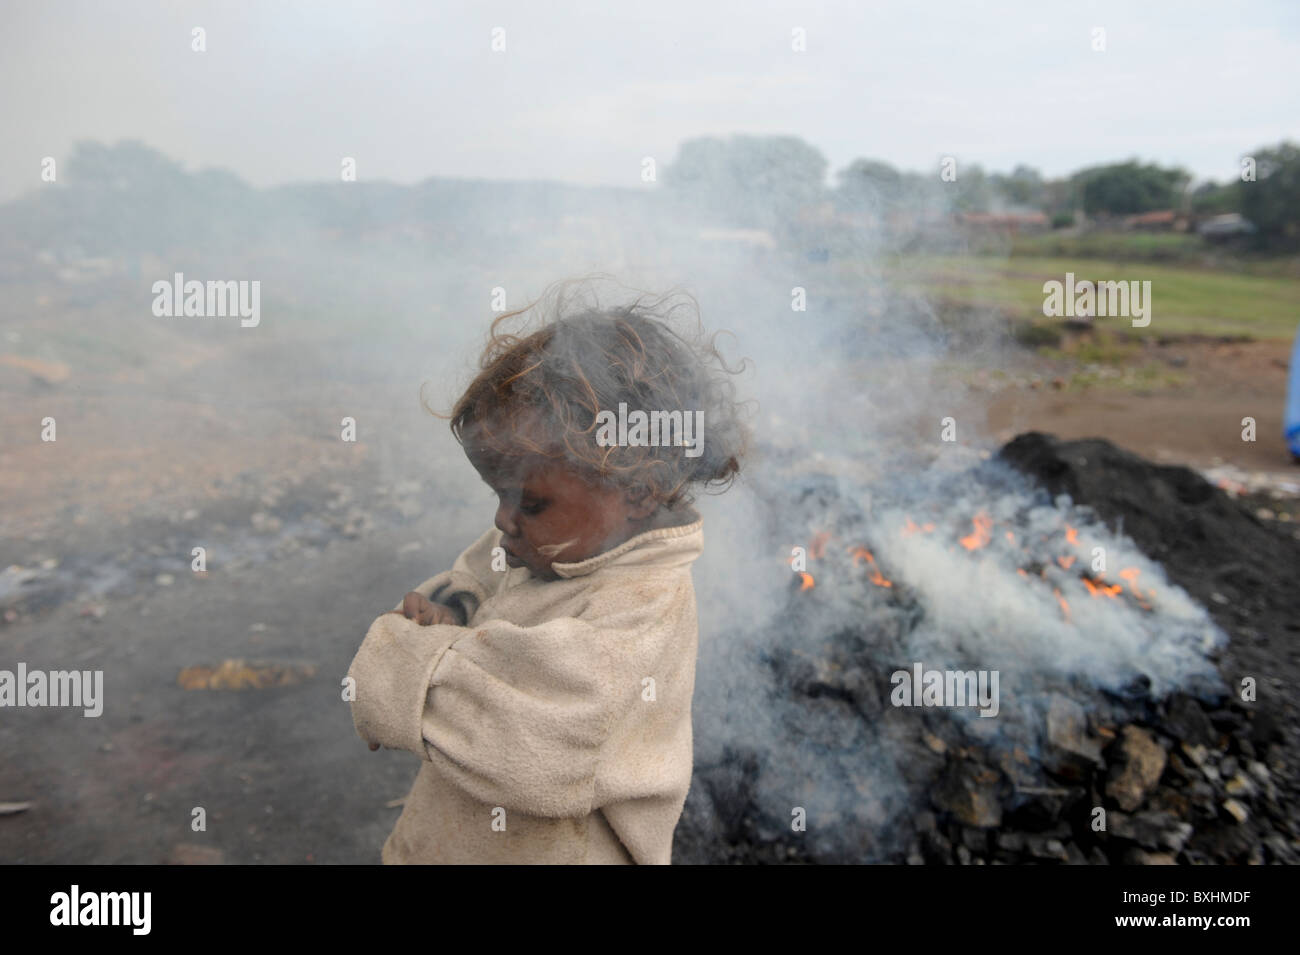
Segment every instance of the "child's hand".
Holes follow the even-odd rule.
[[[405,594],[402,611],[388,611],[388,613],[396,613],[413,620],[423,626],[442,624],[458,625],[459,621],[455,613],[447,606],[432,602],[422,595],[415,592]]]

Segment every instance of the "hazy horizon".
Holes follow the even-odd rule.
[[[416,4],[228,4],[62,3],[6,9],[0,34],[0,78],[9,146],[0,156],[0,201],[38,189],[43,156],[65,160],[78,140],[139,140],[192,170],[222,167],[254,186],[338,180],[342,156],[355,157],[358,181],[408,185],[431,178],[548,182],[641,188],[641,160],[653,156],[661,173],[689,138],[735,134],[797,136],[824,153],[832,177],[856,158],[880,159],[908,172],[935,168],[943,155],[1003,173],[1023,163],[1054,179],[1090,165],[1131,159],[1184,167],[1197,178],[1231,179],[1246,151],[1300,136],[1300,8],[1276,1],[1223,5],[1154,3],[1138,11],[1105,1],[1066,11],[1012,1],[981,10],[772,4],[760,10],[730,1],[706,8],[672,1],[623,11],[580,0],[555,11],[500,1],[460,10]],[[791,49],[794,29],[806,30],[806,52]],[[194,27],[206,30],[204,53],[191,48]],[[505,29],[505,51],[490,49],[495,27]],[[1105,51],[1092,50],[1095,27],[1105,29]]]

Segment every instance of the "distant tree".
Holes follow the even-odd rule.
[[[990,183],[995,193],[1010,205],[1036,209],[1040,209],[1044,206],[1046,198],[1046,185],[1038,171],[1024,164],[1015,167],[1009,175],[997,174],[990,175]]]
[[[725,140],[711,137],[693,139],[683,143],[674,162],[664,172],[664,185],[680,203],[737,226],[771,229],[792,221],[800,211],[824,198],[828,162],[819,151],[798,137],[737,135]]]
[[[1141,165],[1135,159],[1128,162],[1082,170],[1073,177],[1080,187],[1083,209],[1090,215],[1126,215],[1180,207],[1183,193],[1191,177],[1179,168],[1163,169],[1153,164]]]
[[[1240,198],[1240,212],[1258,228],[1257,238],[1262,245],[1291,248],[1300,247],[1300,147],[1290,142],[1283,142],[1274,147],[1257,149],[1252,155],[1256,162],[1256,178],[1254,182],[1238,182],[1234,186]]]
[[[994,188],[991,180],[979,164],[959,165],[956,182],[950,184],[956,188],[953,200],[953,209],[964,212],[989,212],[994,202]]]
[[[1074,214],[1080,207],[1079,187],[1072,177],[1048,180],[1043,184],[1042,210],[1053,217],[1054,224],[1067,216],[1073,219]]]
[[[857,211],[867,210],[874,211],[894,206],[901,200],[904,184],[904,177],[898,170],[883,161],[867,159],[857,159],[835,175],[839,182],[834,198],[841,207]]]
[[[1223,185],[1211,180],[1200,184],[1189,193],[1189,207],[1192,214],[1199,216],[1210,216],[1240,211],[1241,194],[1234,184]]]

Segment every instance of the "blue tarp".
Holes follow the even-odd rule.
[[[1284,435],[1292,455],[1300,459],[1300,329],[1298,327],[1290,363],[1288,393],[1284,416]]]

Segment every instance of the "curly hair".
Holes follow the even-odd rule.
[[[733,376],[745,370],[745,362],[730,368],[716,347],[717,333],[706,338],[699,323],[697,302],[689,295],[640,296],[630,304],[605,308],[591,302],[574,302],[573,281],[554,284],[538,301],[494,319],[477,373],[449,414],[452,432],[466,450],[504,469],[515,459],[531,456],[562,460],[590,480],[649,495],[669,509],[692,502],[691,485],[723,491],[734,481],[751,437],[744,419],[745,402],[736,401]],[[629,409],[696,412],[701,432],[697,456],[687,456],[680,443],[645,446],[608,445],[597,439],[600,412],[617,413],[621,403]],[[672,328],[682,310],[695,313],[694,329],[689,334]],[[524,326],[514,333],[503,330],[504,323],[522,317]],[[542,326],[528,333],[528,319],[541,315]]]

